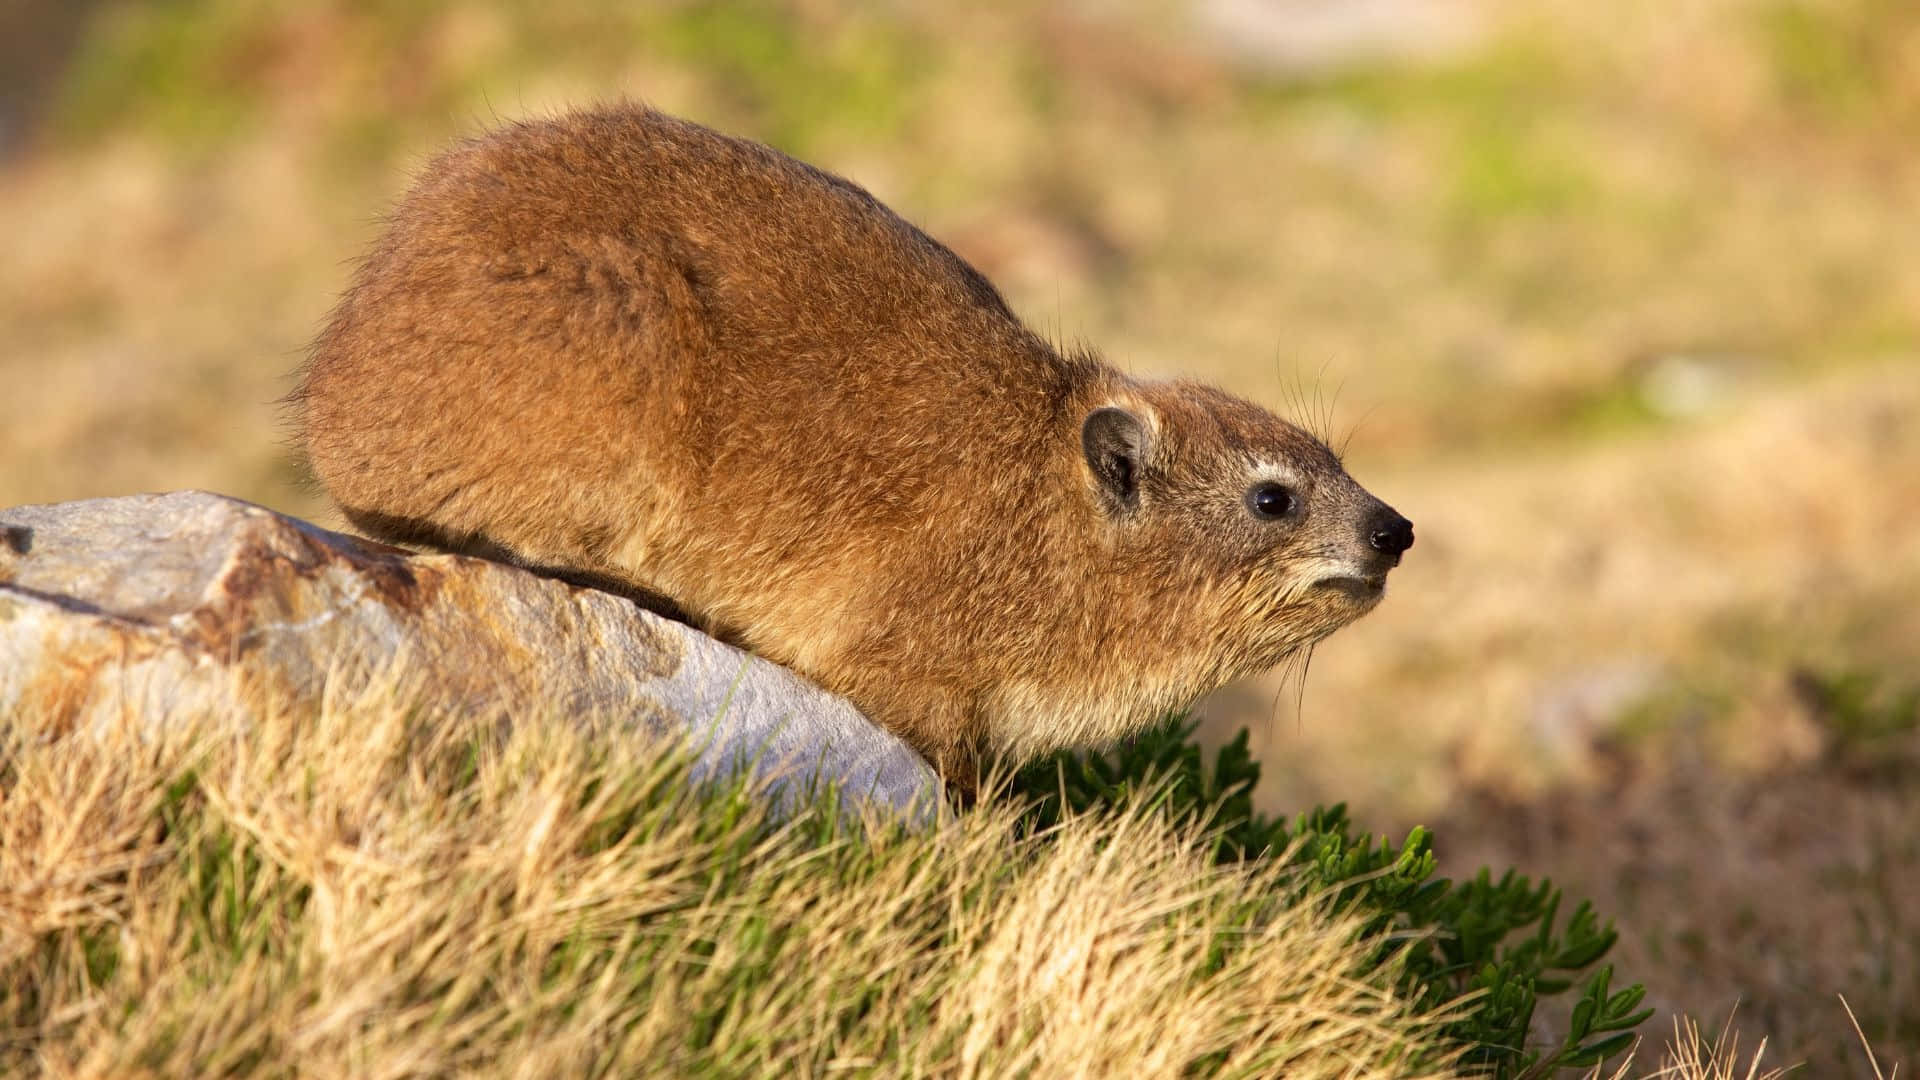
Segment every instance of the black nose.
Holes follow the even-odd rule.
[[[1374,521],[1368,535],[1368,542],[1373,549],[1397,558],[1414,544],[1413,523],[1391,510],[1387,510]]]

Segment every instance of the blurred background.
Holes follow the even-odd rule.
[[[1771,1038],[1768,1061],[1867,1074],[1837,994],[1846,994],[1885,1066],[1920,1049],[1920,87],[1920,6],[1905,0],[1136,0],[1097,3],[763,0],[735,3],[8,0],[0,25],[0,505],[204,487],[337,525],[289,455],[274,402],[383,212],[436,147],[505,119],[626,95],[762,141],[849,176],[983,268],[1036,329],[1096,345],[1125,369],[1216,381],[1327,431],[1359,480],[1416,521],[1419,539],[1380,610],[1321,646],[1304,681],[1234,687],[1204,706],[1210,738],[1251,727],[1272,811],[1341,799],[1373,830],[1434,825],[1447,871],[1513,864],[1591,898],[1622,930],[1616,965],[1665,1008]]]

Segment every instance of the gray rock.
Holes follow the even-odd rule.
[[[201,491],[0,509],[0,718],[36,715],[85,723],[109,711],[161,718],[197,711],[242,718],[267,699],[314,707],[326,693],[408,671],[432,708],[497,710],[508,716],[540,712],[634,725],[641,732],[690,740],[702,777],[749,768],[782,800],[804,784],[828,780],[860,804],[886,807],[925,822],[938,814],[942,786],[924,759],[845,702],[784,669],[608,594],[547,579],[510,566],[462,556],[417,554],[322,529],[241,501]]]

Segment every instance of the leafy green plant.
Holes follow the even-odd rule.
[[[1216,861],[1285,857],[1304,874],[1303,886],[1332,895],[1339,906],[1368,914],[1366,933],[1378,939],[1378,963],[1399,965],[1400,989],[1427,1008],[1457,1003],[1460,1011],[1445,1033],[1464,1048],[1463,1063],[1500,1077],[1543,1076],[1560,1067],[1590,1067],[1626,1049],[1652,1010],[1639,1008],[1646,992],[1639,984],[1613,991],[1611,966],[1594,967],[1615,943],[1617,933],[1583,901],[1560,923],[1561,890],[1509,870],[1496,878],[1487,869],[1460,883],[1436,877],[1431,833],[1416,826],[1400,844],[1358,833],[1343,804],[1312,809],[1289,820],[1259,814],[1251,798],[1261,770],[1250,754],[1246,731],[1218,750],[1210,770],[1186,720],[1176,718],[1109,753],[1061,753],[1021,770],[1011,781],[1014,793],[1034,800],[1026,826],[1046,829],[1072,816],[1145,799],[1161,805],[1176,819],[1202,820],[1210,826]],[[1540,1000],[1569,992],[1582,976],[1565,1035],[1556,1045],[1528,1046],[1528,1033]]]

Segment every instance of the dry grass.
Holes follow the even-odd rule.
[[[1779,1080],[1795,1073],[1799,1067],[1772,1067],[1765,1064],[1768,1048],[1767,1041],[1763,1038],[1750,1055],[1742,1056],[1739,1034],[1730,1017],[1715,1037],[1703,1035],[1701,1024],[1690,1018],[1674,1018],[1671,1036],[1659,1067],[1655,1072],[1641,1074],[1652,1080]],[[1875,1080],[1897,1080],[1898,1066],[1890,1073],[1883,1072],[1869,1045],[1865,1063]],[[1604,1073],[1609,1080],[1621,1080],[1633,1074],[1633,1055],[1615,1069]],[[1604,1070],[1596,1067],[1591,1080],[1600,1080]],[[1828,1075],[1823,1070],[1808,1075]],[[1851,1010],[1847,1009],[1848,1020],[1853,1020]],[[1853,1030],[1859,1035],[1857,1021]],[[1846,1008],[1844,998],[1839,1005]]]
[[[1699,1024],[1690,1019],[1676,1019],[1673,1024],[1673,1033],[1661,1066],[1657,1071],[1646,1075],[1657,1080],[1777,1080],[1786,1075],[1786,1069],[1761,1067],[1767,1046],[1764,1039],[1742,1066],[1738,1035],[1729,1023],[1714,1039],[1703,1036]],[[1632,1057],[1608,1075],[1608,1080],[1622,1080],[1632,1072]],[[1596,1069],[1592,1078],[1599,1080],[1602,1070]]]
[[[676,756],[611,728],[592,735],[573,722],[498,723],[392,708],[387,694],[307,713],[272,710],[220,720],[146,717],[61,733],[15,718],[0,739],[0,1073],[54,1076],[764,1075],[1179,1076],[1199,1060],[1227,1075],[1370,1077],[1442,1075],[1444,1060],[1426,1047],[1432,1025],[1393,997],[1350,920],[1331,917],[1270,870],[1217,870],[1188,836],[1141,812],[1072,822],[1046,838],[1015,840],[1010,808],[996,807],[929,834],[907,834],[876,821],[838,827],[826,806],[771,823],[740,790],[692,793]]]

